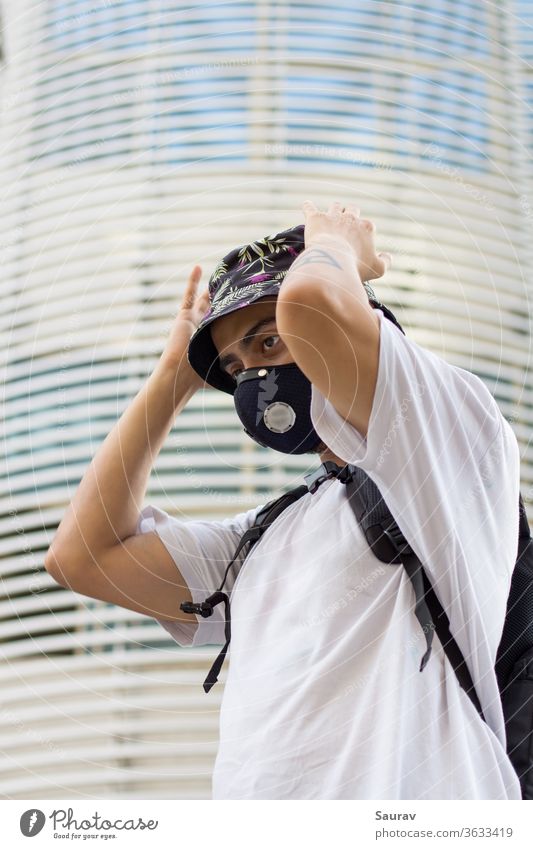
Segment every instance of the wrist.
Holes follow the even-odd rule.
[[[174,363],[161,358],[156,365],[149,379],[158,385],[159,391],[163,392],[165,396],[173,399],[173,402],[176,407],[187,403],[195,393],[197,389],[201,387],[202,381],[187,361],[182,361],[179,366]]]
[[[341,234],[331,233],[319,233],[306,239],[305,250],[322,246],[326,247],[336,247],[341,250],[346,254],[350,254],[356,256],[355,251],[351,243],[346,237]]]
[[[351,273],[354,273],[356,277],[362,281],[362,276],[360,272],[360,263],[356,248],[353,245],[351,241],[341,234],[333,233],[320,233],[310,237],[309,244],[306,244],[305,251],[320,250],[330,253],[332,257]]]

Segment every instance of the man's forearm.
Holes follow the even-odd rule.
[[[326,291],[348,310],[353,309],[354,304],[359,304],[368,310],[373,311],[357,269],[356,258],[348,242],[342,238],[327,235],[316,241],[299,255],[290,268],[280,288],[280,297],[286,296],[290,300],[291,292],[295,297],[296,302],[299,294],[304,294],[299,289],[308,292],[310,296],[314,288],[319,290],[322,294]]]
[[[181,375],[159,363],[99,448],[80,483],[77,491],[60,523],[49,552],[79,562],[89,561],[98,554],[135,533],[151,470],[176,417],[194,393],[185,373]]]

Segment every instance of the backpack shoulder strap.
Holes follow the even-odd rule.
[[[454,669],[460,684],[465,690],[483,719],[483,713],[467,665],[459,648],[449,629],[449,620],[433,589],[430,581],[419,559],[407,542],[375,484],[361,467],[349,466],[350,476],[346,481],[347,493],[350,505],[373,553],[383,562],[400,563],[404,566],[415,592],[415,613],[425,635],[427,647],[421,661],[420,672],[425,668],[431,653],[433,633],[436,630],[444,650]]]
[[[460,684],[471,700],[482,719],[486,722],[474,684],[462,653],[450,631],[449,620],[430,582],[426,572],[422,566],[422,574],[427,604],[431,614],[436,630],[445,653],[450,661]]]
[[[505,619],[495,665],[501,694],[503,699],[509,684],[513,682],[513,668],[524,652],[533,650],[533,545],[527,516],[521,494],[519,500],[519,531],[517,557],[511,580]]]
[[[382,562],[403,565],[412,584],[415,594],[415,614],[426,637],[426,651],[421,659],[420,672],[425,668],[431,654],[433,634],[435,628],[430,611],[425,600],[422,565],[407,542],[395,521],[378,488],[369,476],[360,467],[348,465],[349,472],[343,481],[346,486],[348,500],[368,544],[374,553]]]
[[[531,533],[526,511],[521,494],[519,492],[519,539],[531,539]]]
[[[266,504],[258,512],[252,525],[241,537],[233,557],[226,569],[220,587],[204,601],[200,603],[185,602],[180,605],[180,609],[187,613],[198,614],[205,618],[212,615],[214,607],[220,603],[224,603],[225,609],[225,643],[210,669],[203,685],[204,690],[207,694],[217,681],[222,666],[231,640],[231,619],[229,599],[228,594],[222,591],[230,569],[244,545],[250,543],[247,555],[249,554],[254,544],[287,507],[308,492],[308,486],[300,485]]]
[[[432,587],[425,570],[423,574],[427,600],[439,638],[463,688],[468,694],[481,717],[486,721],[469,671],[463,656],[449,629],[449,620]],[[523,645],[516,635],[516,629],[519,628],[519,638],[528,638],[531,645],[531,623],[527,623],[529,630],[527,636],[520,616],[510,617],[509,612],[526,594],[531,598],[531,574],[529,574],[527,586],[520,586],[521,593],[517,602],[516,597],[517,593],[510,592],[504,626],[495,666],[500,691],[502,695],[501,669],[508,653],[512,664],[515,660],[517,651],[522,651]],[[527,514],[519,491],[519,519],[518,558],[515,568],[511,585],[513,589],[517,578],[521,578],[520,569],[526,548],[529,544],[531,537]]]
[[[273,522],[286,508],[290,504],[296,501],[309,491],[307,485],[301,485],[268,502],[257,514],[254,524],[254,526],[261,525],[261,535]]]

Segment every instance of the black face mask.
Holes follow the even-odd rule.
[[[236,378],[237,387],[234,393],[235,408],[247,434],[259,444],[287,454],[303,454],[318,448],[322,441],[312,424],[310,413],[311,397],[311,383],[295,363],[274,366],[244,369]]]

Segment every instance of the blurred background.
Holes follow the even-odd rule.
[[[0,798],[209,798],[211,769],[216,752],[221,684],[207,696],[200,685],[219,648],[180,649],[156,620],[81,596],[55,584],[43,567],[44,553],[95,452],[156,365],[193,264],[203,266],[202,289],[219,259],[233,247],[303,222],[301,203],[309,197],[323,210],[334,200],[356,203],[378,225],[377,246],[394,254],[392,270],[372,285],[378,298],[391,307],[411,339],[483,378],[518,437],[522,459],[522,495],[531,515],[533,396],[529,364],[533,215],[533,67],[533,0],[425,0],[421,3],[370,0],[197,2],[190,4],[160,0],[1,0],[0,231],[2,486],[0,493]],[[198,392],[178,418],[153,468],[145,501],[181,518],[215,519],[245,511],[302,482],[302,475],[319,465],[309,456],[292,457],[259,447],[244,434],[229,395],[207,390]]]

